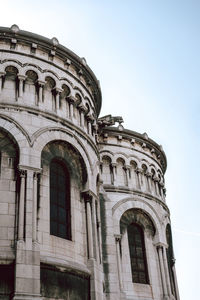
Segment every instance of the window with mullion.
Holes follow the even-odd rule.
[[[67,239],[71,239],[71,226],[70,205],[70,180],[68,171],[66,167],[63,162],[57,159],[53,159],[50,164],[50,234],[63,238]]]
[[[130,257],[131,263],[132,277],[132,281],[136,283],[142,283],[147,284],[149,280],[148,279],[148,273],[147,268],[146,257],[144,241],[144,235],[143,230],[138,224],[132,223],[127,227],[127,228],[129,247]]]

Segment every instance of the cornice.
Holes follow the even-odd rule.
[[[97,146],[92,140],[86,133],[86,132],[79,128],[71,122],[71,121],[64,118],[60,117],[55,113],[44,111],[38,108],[26,106],[25,105],[9,103],[0,103],[0,110],[4,110],[5,114],[5,117],[10,117],[6,114],[8,111],[8,109],[11,109],[19,111],[25,111],[36,115],[40,115],[44,117],[53,121],[58,122],[63,126],[64,126],[77,133],[82,139],[87,140],[88,143],[95,152],[95,153],[99,159],[99,152],[97,148]],[[34,140],[29,137],[28,135],[28,139],[30,146],[33,146]],[[53,129],[56,130],[60,130],[60,127]],[[1,117],[3,118],[3,116],[1,113]],[[73,135],[73,131],[71,134]],[[12,122],[11,118],[10,121]],[[34,134],[33,137],[35,137]]]
[[[169,209],[168,207],[163,201],[156,197],[151,195],[152,194],[146,193],[143,191],[141,191],[124,187],[116,187],[112,185],[103,185],[103,187],[106,193],[115,193],[126,194],[127,196],[132,195],[139,196],[144,198],[155,202],[161,205],[164,209],[165,210],[169,213]]]
[[[79,76],[84,74],[91,84],[93,88],[94,92],[95,104],[98,115],[101,108],[101,91],[99,82],[93,72],[87,64],[85,59],[81,58],[72,51],[60,44],[56,38],[49,39],[40,35],[19,29],[17,25],[13,25],[11,28],[5,27],[0,27],[0,39],[9,41],[11,44],[13,40],[16,44],[20,42],[26,44],[35,49],[40,48],[48,53],[53,56],[57,56],[63,60],[67,64],[73,63],[75,67],[79,70]],[[35,54],[34,57],[38,57]]]
[[[142,134],[141,134],[137,132],[126,129],[121,130],[116,127],[114,127],[109,126],[101,129],[100,135],[102,135],[106,134],[110,136],[118,137],[119,135],[123,138],[129,139],[131,144],[133,139],[134,141],[133,145],[136,141],[140,143],[142,147],[148,148],[152,151],[153,148],[157,152],[157,156],[160,156],[162,162],[161,167],[165,173],[167,166],[167,159],[165,153],[162,148],[163,147],[159,145],[154,141],[148,137],[146,133]],[[100,140],[99,145],[102,144],[105,146],[108,145],[118,147],[133,149],[130,147],[124,146],[124,145],[109,143],[108,136],[107,138],[107,142],[101,142]],[[152,157],[154,156],[150,156],[146,153],[134,148],[134,151],[138,151],[139,152],[144,153],[151,158],[155,160],[156,159]]]

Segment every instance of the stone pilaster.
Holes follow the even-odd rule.
[[[122,238],[121,234],[115,234],[114,236],[115,238],[116,246],[117,262],[118,270],[119,286],[121,292],[123,289],[122,271],[121,260],[120,254],[120,250],[121,236]]]
[[[159,263],[161,278],[163,290],[163,300],[169,300],[168,294],[166,281],[166,277],[164,265],[163,253],[163,249],[162,245],[158,245],[157,247]]]
[[[20,300],[41,299],[40,294],[40,256],[39,245],[36,240],[37,232],[37,174],[41,171],[38,169],[32,168],[28,166],[19,166],[20,184],[19,208],[18,225],[18,239],[16,243],[16,247],[15,284],[15,289],[14,293],[13,300]]]
[[[98,260],[94,259],[96,258],[96,247],[95,247],[97,240],[95,242],[96,228],[96,217],[94,217],[95,211],[94,193],[92,191],[88,190],[87,191],[83,191],[82,194],[85,203],[86,215],[87,232],[88,250],[88,268],[90,269],[91,275],[90,282],[91,286],[90,297],[91,295],[91,300],[99,300],[103,298],[99,292],[99,288],[101,285],[101,281],[99,270],[99,264]]]
[[[84,198],[85,203],[86,215],[87,233],[88,251],[88,258],[94,258],[93,243],[93,238],[92,221],[92,212],[91,208],[92,202],[92,196],[90,192],[91,191],[84,191],[82,194]]]

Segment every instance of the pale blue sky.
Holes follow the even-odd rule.
[[[200,0],[93,0],[22,1],[0,0],[1,8],[1,26],[10,26],[15,23],[22,29],[40,34],[50,38],[56,36],[59,42],[72,50],[81,57],[85,57],[88,63],[100,81],[102,90],[103,102],[101,115],[107,114],[122,115],[125,121],[124,126],[141,133],[145,132],[158,143],[163,145],[168,159],[168,168],[166,173],[167,203],[171,211],[172,226],[176,260],[176,264],[181,300],[197,300],[200,281],[200,261],[199,257],[200,249],[200,201],[199,197],[200,145],[200,90],[199,86],[200,74]]]

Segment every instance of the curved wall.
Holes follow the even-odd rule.
[[[174,284],[167,261],[167,252],[168,244],[165,232],[168,223],[170,223],[170,217],[168,208],[165,202],[165,194],[164,175],[166,168],[166,157],[161,147],[148,137],[146,133],[142,134],[125,129],[121,124],[117,127],[111,127],[107,126],[100,128],[99,146],[100,160],[100,178],[102,181],[101,200],[101,208],[105,213],[102,222],[102,228],[104,237],[103,244],[103,252],[104,268],[107,293],[109,299],[157,299],[179,299],[175,291]],[[144,237],[144,248],[137,244],[137,240],[131,244],[137,246],[130,246],[130,233],[128,234],[128,227],[130,232],[130,227],[140,229]]]
[[[101,106],[101,93],[97,79],[88,66],[85,59],[79,57],[69,50],[59,44],[56,38],[50,40],[40,36],[20,30],[14,25],[9,29],[0,27],[0,127],[1,177],[0,181],[1,209],[1,237],[0,258],[7,266],[8,273],[14,272],[13,265],[15,261],[15,283],[0,285],[0,291],[6,299],[10,299],[11,295],[15,299],[33,299],[43,297],[43,299],[69,297],[73,299],[88,299],[92,294],[96,299],[98,294],[102,295],[102,271],[99,262],[96,221],[91,212],[92,206],[96,207],[98,212],[98,204],[96,181],[98,173],[98,149],[96,143],[96,122]],[[58,230],[62,230],[62,219],[66,218],[63,204],[54,204],[50,199],[55,191],[61,196],[56,196],[57,201],[61,201],[62,191],[62,187],[55,187],[53,193],[50,183],[50,165],[53,160],[66,166],[69,178],[68,199],[67,223],[70,228],[70,234],[65,238],[61,238],[61,233],[52,234],[50,228],[51,218],[56,217],[60,225]],[[93,228],[92,234],[97,238],[88,245],[88,227],[90,223]],[[47,278],[55,281],[54,285],[49,285]],[[68,282],[67,286],[63,292],[64,282]],[[81,284],[77,287],[74,280]],[[58,290],[59,281],[61,284]]]
[[[142,299],[149,300],[179,300],[172,247],[169,211],[165,201],[164,175],[166,168],[166,158],[161,146],[152,141],[146,134],[141,134],[119,127],[108,126],[123,122],[121,117],[106,116],[98,119],[101,107],[101,92],[99,83],[86,61],[61,45],[56,38],[49,39],[32,33],[20,30],[16,24],[8,28],[0,27],[0,299],[28,300],[32,299],[109,300],[123,299],[136,300]]]

